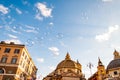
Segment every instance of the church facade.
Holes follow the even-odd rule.
[[[105,68],[101,61],[100,62],[100,58],[98,62],[97,72],[96,72],[89,78],[87,79],[90,80],[120,80],[120,53],[119,52],[115,50],[113,54],[114,54],[114,59],[108,64],[106,70]]]
[[[106,71],[104,66],[99,57],[98,62],[97,71],[89,78],[87,79],[90,80],[104,80],[104,78],[106,75]]]
[[[43,80],[86,80],[85,77],[82,72],[82,66],[78,61],[76,62],[72,60],[71,59],[69,54],[68,52],[64,60],[59,63],[54,71],[49,74],[45,77],[44,76]]]
[[[86,80],[85,77],[85,76],[82,72],[82,66],[77,60],[76,62],[71,59],[69,53],[67,53],[67,54],[64,60],[63,60],[57,65],[56,69],[45,77],[44,76],[43,80]],[[115,50],[113,53],[114,57],[113,60],[110,61],[106,68],[105,67],[100,59],[99,57],[98,60],[97,70],[93,75],[88,78],[88,80],[120,80],[120,54],[119,52]]]

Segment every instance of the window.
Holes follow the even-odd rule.
[[[117,75],[117,71],[114,71],[114,75]]]
[[[25,52],[23,52],[22,56],[24,56]]]
[[[30,60],[28,60],[28,64],[30,64]]]
[[[20,65],[22,66],[22,61],[20,61]]]
[[[14,52],[16,54],[18,54],[20,51],[20,49],[15,49]]]
[[[27,55],[26,54],[25,59],[27,59]]]
[[[28,72],[28,67],[27,68],[26,66],[25,71]]]
[[[23,62],[22,67],[25,68],[25,62]]]
[[[17,58],[12,58],[11,63],[14,64],[17,62]]]
[[[4,52],[5,53],[9,53],[11,49],[10,48],[6,48]]]
[[[25,64],[23,64],[23,69],[25,66]]]
[[[2,63],[6,63],[7,59],[7,57],[2,57],[1,62]]]
[[[4,70],[2,69],[0,69],[0,74],[3,74],[4,72]]]

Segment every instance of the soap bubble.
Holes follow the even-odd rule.
[[[28,39],[26,43],[25,44],[30,47],[32,47],[34,45],[34,41],[32,39]]]
[[[65,36],[61,33],[59,33],[55,36],[59,39],[61,39]]]
[[[44,37],[35,37],[35,42],[38,44],[42,45]]]

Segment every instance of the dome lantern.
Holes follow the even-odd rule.
[[[119,52],[115,50],[113,54],[114,54],[114,59],[120,59],[120,57]]]
[[[69,53],[67,52],[65,60],[71,60]]]

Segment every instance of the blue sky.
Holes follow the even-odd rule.
[[[81,64],[82,64],[83,68],[82,70],[84,74],[89,78],[90,74],[89,70],[87,66],[87,65],[90,61],[94,66],[92,69],[93,72],[95,72],[97,67],[98,57],[100,57],[102,61],[105,66],[113,59],[113,53],[115,49],[119,51],[120,51],[120,36],[119,38],[120,30],[120,11],[119,9],[120,5],[120,1],[118,0],[64,0],[57,0],[59,1],[53,0],[18,0],[20,1],[12,0],[0,0],[0,35],[1,33],[0,41],[4,41],[8,42],[13,41],[16,43],[25,44],[30,54],[38,69],[38,77],[40,78],[47,75],[48,74],[55,69],[56,65],[62,60],[64,59],[67,52],[69,52],[71,56],[72,59],[76,61],[78,59]]]

